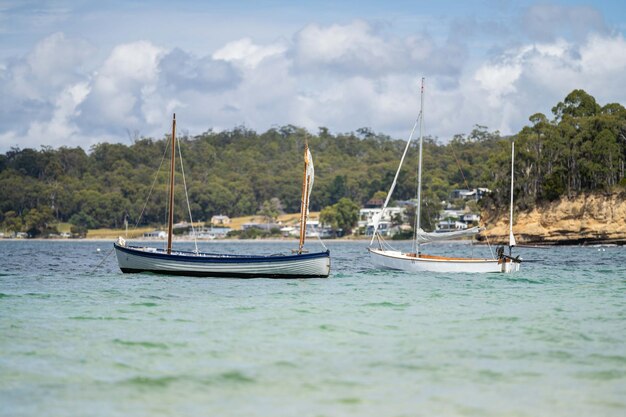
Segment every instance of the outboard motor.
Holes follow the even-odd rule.
[[[502,246],[498,246],[496,249],[497,258],[500,260],[504,258],[504,247]]]

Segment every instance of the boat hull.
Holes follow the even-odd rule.
[[[164,251],[159,249],[121,246],[116,243],[114,246],[120,269],[125,273],[136,273],[147,272],[160,274],[207,277],[256,278],[324,278],[329,276],[330,270],[330,257],[329,250],[325,252],[272,256],[228,255],[217,254],[182,252],[175,252],[168,254]]]
[[[509,273],[518,271],[520,263],[508,260],[502,261],[489,259],[428,257],[419,257],[398,251],[375,249],[370,248],[369,251],[372,262],[377,266],[389,269],[413,272],[459,273]]]

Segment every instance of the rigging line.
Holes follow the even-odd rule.
[[[324,243],[323,242],[321,238],[319,230],[317,232],[317,237],[320,243],[326,251],[327,250],[328,250]],[[317,226],[311,224],[312,227],[315,232]]]
[[[414,222],[413,227],[414,232],[413,235],[413,239],[412,246],[413,252],[417,253],[417,208],[416,206]]]
[[[496,258],[491,245],[487,234],[485,234],[486,242],[487,240],[488,247],[491,253],[493,259],[495,259]]]
[[[375,235],[379,243],[379,247],[384,250],[385,248],[388,250],[397,250],[389,244],[380,233],[379,233]]]
[[[166,144],[159,168],[157,170],[151,187],[147,197],[144,205],[141,211],[137,221],[133,229],[133,231],[136,229],[141,219],[146,208],[153,190],[161,168],[168,148],[169,140],[168,140]]]
[[[90,273],[90,275],[94,275],[93,274],[104,262],[111,254],[115,249],[115,247],[113,247],[103,259],[94,268]]]
[[[451,148],[453,155],[455,159],[460,172],[461,172],[466,188],[469,190],[470,188],[467,181],[463,171],[460,165],[460,163],[454,151],[454,147],[453,146],[449,147]]]
[[[421,110],[415,123],[410,134],[402,156],[391,187],[384,203],[381,211],[378,220],[382,219],[384,213],[395,188],[396,184],[403,162],[408,150],[415,131],[417,127],[419,120],[422,115]],[[379,221],[375,220],[374,225],[374,229],[372,238],[370,242],[370,247],[375,239],[378,227],[378,222]]]
[[[454,150],[454,146],[449,147],[451,148],[452,152],[460,172],[461,172],[465,185],[467,190],[470,190],[470,188],[463,171],[460,164],[459,160]],[[495,259],[495,254],[494,256],[493,250],[488,239],[488,237],[486,237],[487,243],[491,253],[493,259]],[[478,199],[478,192],[477,190],[477,196],[476,196]],[[473,243],[473,236],[471,242]]]
[[[194,236],[195,252],[198,253],[197,238],[194,227],[193,222],[190,206],[187,188],[186,183],[185,175],[184,171],[182,154],[180,146],[180,139],[178,142],[178,150],[181,163],[181,170],[183,178],[183,183],[187,202],[188,210],[189,215],[191,224],[192,232]]]

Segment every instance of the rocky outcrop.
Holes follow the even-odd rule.
[[[515,221],[513,229],[518,244],[574,244],[597,243],[611,243],[626,244],[626,192],[602,194],[599,193],[580,195],[573,198],[564,197],[559,200],[541,205],[527,212],[516,213],[514,217]],[[488,238],[490,242],[508,242],[508,212],[483,212],[483,218],[488,229],[481,233],[483,239]]]

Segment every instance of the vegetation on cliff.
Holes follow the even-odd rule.
[[[332,134],[324,127],[314,134],[290,125],[260,133],[241,127],[221,132],[209,131],[194,137],[182,137],[181,147],[193,219],[206,220],[217,213],[238,216],[258,213],[269,200],[278,199],[284,212],[299,211],[303,144],[308,139],[315,159],[316,179],[310,209],[317,211],[329,207],[327,214],[348,202],[337,205],[343,197],[361,205],[379,191],[386,191],[391,183],[405,142],[364,128],[345,134]],[[145,208],[140,224],[164,223],[167,175],[164,169],[154,176],[164,157],[167,139],[140,138],[129,145],[100,143],[86,152],[80,148],[13,149],[0,156],[0,230],[29,232],[35,236],[57,221],[70,222],[78,228],[122,227],[125,219],[134,226],[154,183],[152,195]],[[553,108],[553,120],[540,113],[530,116],[530,123],[516,135],[516,200],[521,209],[528,209],[540,202],[591,190],[603,190],[625,185],[626,137],[626,108],[616,103],[599,106],[593,97],[581,90],[575,90]],[[456,136],[445,143],[429,137],[424,140],[424,225],[438,214],[440,201],[447,199],[454,188],[487,187],[494,191],[485,203],[495,207],[507,204],[511,138],[505,138],[481,125],[468,134]],[[416,163],[410,164],[400,175],[394,196],[398,200],[415,198]],[[178,220],[184,219],[187,213],[183,187],[178,187],[176,198]],[[417,150],[414,145],[408,157],[417,160]],[[183,183],[182,175],[178,172],[176,182]]]

